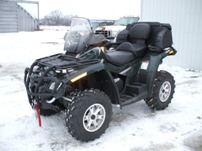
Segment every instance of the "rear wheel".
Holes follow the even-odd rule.
[[[108,127],[111,120],[112,111],[112,107],[111,102],[109,98],[105,93],[98,90],[91,89],[93,90],[86,90],[82,92],[78,93],[78,94],[66,111],[66,115],[65,120],[68,130],[72,136],[81,141],[90,141],[100,137],[105,131]]]
[[[175,81],[173,77],[169,72],[163,71],[162,70],[157,73],[157,76],[154,82],[154,84],[152,90],[152,97],[150,98],[145,99],[146,104],[152,108],[153,109],[162,110],[168,107],[169,103],[171,103],[171,100],[173,97],[175,86]]]

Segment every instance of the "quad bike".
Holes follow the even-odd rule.
[[[146,104],[153,109],[160,110],[165,109],[171,102],[174,93],[175,83],[173,76],[166,71],[158,71],[159,66],[165,57],[175,55],[176,51],[172,46],[172,39],[171,26],[168,24],[164,24],[156,22],[140,22],[132,24],[118,34],[116,43],[107,42],[105,38],[101,35],[94,36],[88,20],[84,18],[73,18],[70,30],[66,37],[64,49],[66,50],[66,54],[58,54],[38,59],[30,67],[25,69],[25,73],[24,80],[30,105],[37,111],[39,119],[41,115],[47,116],[52,115],[63,110],[65,111],[65,122],[69,132],[72,136],[81,141],[90,141],[100,137],[108,127],[112,116],[112,103],[121,107],[141,100],[145,100]],[[108,50],[103,51],[102,46],[105,46]]]

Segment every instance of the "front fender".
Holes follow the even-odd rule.
[[[95,72],[99,72],[100,70],[104,70],[105,68],[105,66],[101,63],[96,63],[98,64],[93,64],[86,67],[83,67],[78,70],[73,72],[69,74],[67,78],[67,82],[73,83],[74,82],[75,82],[84,77],[94,73]]]
[[[99,88],[99,89],[107,94],[111,100],[113,104],[119,104],[119,100],[120,98],[119,94],[118,89],[111,74],[107,69],[106,71],[105,65],[101,63],[96,63],[98,64],[93,64],[87,67],[85,67],[73,74],[68,77],[67,81],[69,84],[70,85],[75,82],[80,80],[81,79],[85,77],[93,77],[95,78],[97,82],[95,83],[92,82],[91,79],[88,81],[92,83],[90,84],[92,87],[93,88]]]

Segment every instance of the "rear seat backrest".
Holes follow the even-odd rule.
[[[132,26],[129,32],[130,40],[131,43],[144,44],[145,44],[145,42],[148,38],[150,34],[151,29],[149,24],[145,23],[137,23],[139,24],[134,24],[136,25]]]
[[[128,51],[133,53],[136,57],[140,57],[144,55],[145,54],[145,50],[147,50],[147,44],[145,42],[148,37],[149,37],[150,33],[150,25],[146,23],[140,23],[132,26],[129,31],[130,42],[124,42],[117,47],[116,50],[117,51]]]

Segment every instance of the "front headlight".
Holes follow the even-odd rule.
[[[112,37],[116,37],[121,30],[117,30],[119,31],[112,31]]]
[[[113,41],[114,42],[116,42],[117,36],[116,36]]]
[[[116,37],[117,33],[117,31],[112,31],[112,32],[111,36],[114,37]]]
[[[54,82],[52,82],[49,87],[49,89],[53,91],[55,89],[56,83]],[[58,85],[56,90],[57,90],[62,86],[62,82],[60,82],[59,85]]]
[[[52,82],[49,87],[50,90],[54,90],[55,88],[55,82]]]
[[[63,73],[64,74],[73,72],[75,70],[72,68],[68,68],[66,69],[56,69],[55,72],[58,73]]]

